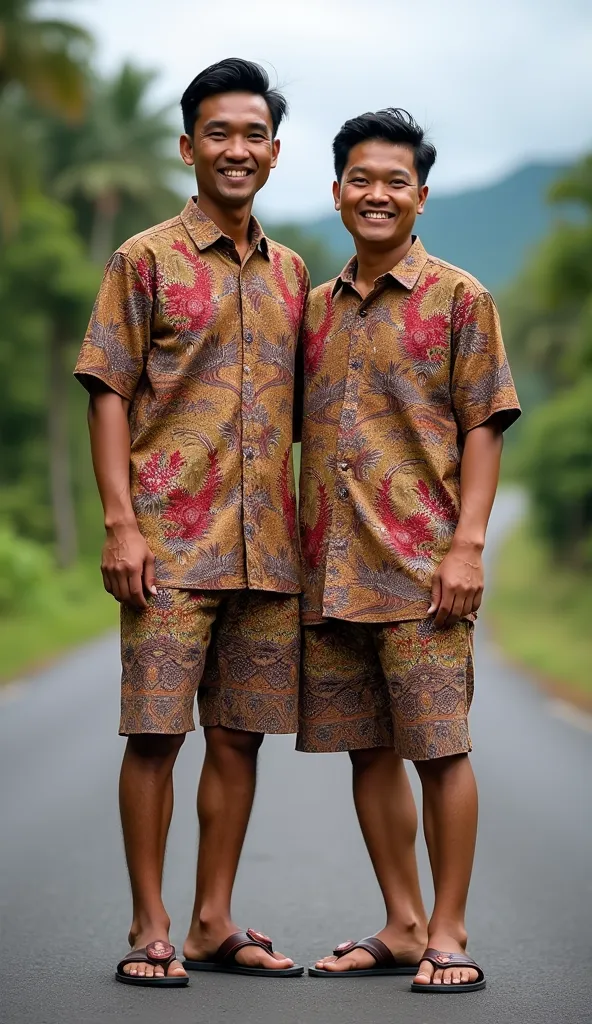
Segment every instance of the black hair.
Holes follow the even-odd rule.
[[[369,112],[346,121],[334,139],[333,148],[335,170],[337,181],[341,180],[351,148],[362,142],[372,140],[383,140],[396,144],[406,145],[412,148],[414,153],[414,165],[417,172],[420,186],[425,185],[430,170],[436,159],[436,149],[425,137],[425,132],[409,113],[401,108],[387,108],[374,112]]]
[[[262,96],[266,102],[271,115],[274,138],[282,120],[288,111],[287,100],[278,90],[270,88],[269,77],[265,69],[255,63],[238,58],[227,58],[205,69],[196,76],[184,92],[181,101],[184,129],[187,135],[192,136],[200,105],[203,100],[211,96],[235,91],[248,92]]]

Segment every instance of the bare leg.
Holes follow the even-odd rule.
[[[195,900],[192,919],[184,950],[187,959],[208,959],[231,933],[240,929],[231,920],[231,899],[235,878],[251,812],[255,792],[257,757],[263,734],[236,731],[216,726],[205,728],[206,752],[198,792],[198,812],[200,832]],[[236,960],[244,965],[277,968],[291,967],[293,962],[277,954],[271,955],[256,947],[240,950]]]
[[[402,759],[390,748],[377,748],[351,752],[354,800],[361,829],[385,902],[387,924],[377,935],[401,961],[416,964],[425,948],[427,933],[427,920],[421,896],[415,852],[415,842],[417,830],[417,815],[414,800]],[[370,968],[375,962],[371,954],[359,949],[336,961],[332,956],[319,961],[317,966],[336,971]]]
[[[173,807],[172,771],[179,750],[184,740],[184,735],[145,735],[129,736],[122,764],[119,792],[121,816],[125,850],[132,892],[133,918],[129,939],[132,948],[140,948],[157,939],[168,940],[170,921],[162,901],[162,878],[166,843]],[[164,976],[163,968],[139,963],[124,966],[124,971],[138,977]],[[185,972],[177,960],[167,970],[167,975],[184,976]]]
[[[478,803],[476,783],[468,755],[463,754],[429,761],[415,762],[422,783],[424,803],[424,826],[434,881],[435,903],[428,929],[428,945],[446,952],[465,952],[467,940],[465,914],[473,863],[477,831]],[[415,981],[421,983],[459,984],[476,980],[478,974],[472,969],[434,970],[433,966],[424,962]]]

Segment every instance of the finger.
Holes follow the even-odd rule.
[[[433,614],[438,608],[440,604],[442,595],[442,585],[440,577],[436,574],[433,579],[431,590],[431,603],[427,614]]]
[[[481,586],[475,593],[473,600],[473,612],[477,612],[481,605],[483,596],[483,589]]]
[[[110,578],[109,574],[106,569],[101,568],[101,571],[103,580],[104,588],[107,593],[112,594],[113,592]]]
[[[130,595],[128,578],[126,573],[118,573],[114,575],[114,582],[119,595],[118,600],[124,603],[130,604]]]
[[[108,575],[110,586],[110,592],[118,602],[122,602],[121,593],[119,584],[119,580],[115,572],[109,570]]]
[[[448,587],[443,586],[441,599],[434,621],[436,627],[441,628],[446,622],[450,613],[451,613],[454,600],[454,595]]]
[[[149,593],[156,595],[157,591],[155,583],[155,558],[150,550],[145,558],[143,574],[143,582],[145,590]]]
[[[474,600],[474,592],[470,592],[465,598],[463,606],[461,613],[461,618],[467,617],[472,614],[473,610]]]
[[[143,589],[141,572],[139,570],[130,574],[128,578],[128,583],[130,599],[130,603],[135,607],[141,609],[147,608],[148,604]]]
[[[459,620],[462,614],[464,605],[464,595],[458,593],[454,595],[451,609],[445,624],[447,628],[454,626]]]

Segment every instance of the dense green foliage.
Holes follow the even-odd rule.
[[[592,565],[592,156],[583,159],[552,186],[549,199],[553,202],[569,201],[581,212],[578,222],[558,224],[532,256],[502,301],[502,320],[510,358],[518,379],[524,382],[523,398],[527,414],[518,435],[519,441],[512,459],[532,498],[533,523],[554,559],[586,574]]]

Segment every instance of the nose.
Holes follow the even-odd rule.
[[[366,201],[375,205],[384,205],[389,203],[389,196],[387,192],[386,187],[382,182],[376,182],[370,185],[369,184],[366,194]]]
[[[228,143],[225,152],[225,157],[229,160],[242,163],[249,158],[249,152],[245,140],[242,135],[233,135],[228,139]]]

